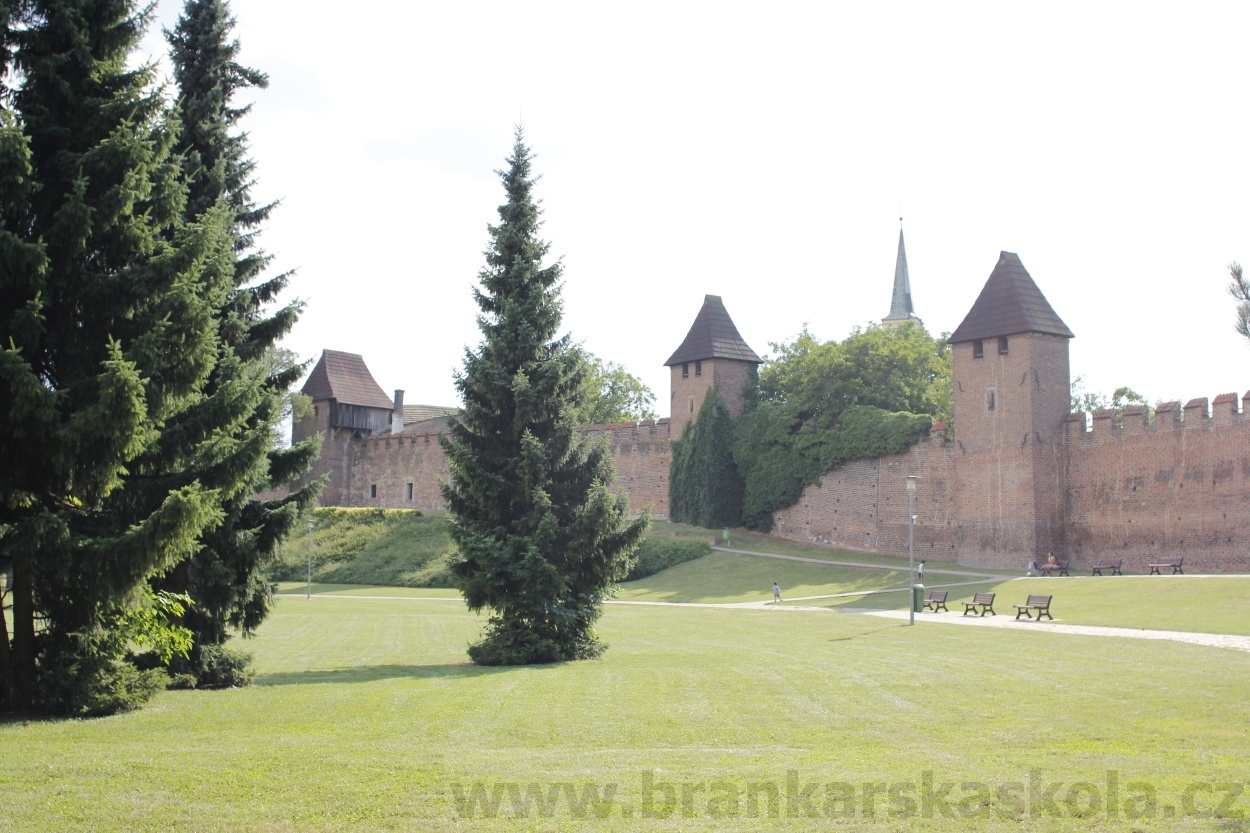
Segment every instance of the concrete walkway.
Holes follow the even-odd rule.
[[[1015,619],[1013,615],[986,616],[988,617],[923,613],[918,613],[915,618],[918,624],[940,624],[991,627],[1091,636],[1173,641],[1222,648],[1229,648],[1250,652],[1250,636],[1168,631],[1097,626],[1070,625],[1059,622]],[[908,611],[887,610],[875,611],[859,610],[858,613],[896,620],[908,620]]]

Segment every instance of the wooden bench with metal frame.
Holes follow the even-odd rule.
[[[964,602],[965,610],[963,615],[967,615],[970,613],[977,613],[977,607],[981,608],[979,615],[983,617],[987,612],[991,615],[996,615],[993,606],[996,595],[995,593],[975,593],[972,602]]]
[[[1027,618],[1032,619],[1034,618],[1030,611],[1036,611],[1038,621],[1040,621],[1043,615],[1052,620],[1054,619],[1049,610],[1053,596],[1049,595],[1036,595],[1030,594],[1026,603],[1022,605],[1018,604],[1013,606],[1017,609],[1016,620],[1023,613]]]
[[[1099,576],[1103,575],[1102,571],[1110,569],[1112,575],[1122,575],[1121,569],[1123,558],[1119,559],[1099,559],[1092,567],[1091,577],[1095,575]]]
[[[928,610],[930,609],[935,612],[947,611],[947,603],[948,591],[940,591],[932,590],[924,602],[924,609]]]
[[[1184,557],[1165,557],[1158,559],[1157,563],[1149,564],[1151,575],[1161,575],[1161,568],[1172,567],[1172,574],[1183,574],[1182,568]]]

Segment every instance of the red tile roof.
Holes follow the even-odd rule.
[[[375,408],[393,409],[393,404],[373,378],[361,355],[324,349],[322,355],[303,387],[302,392],[314,400],[335,399],[341,404]]]

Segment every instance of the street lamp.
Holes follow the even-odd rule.
[[[914,549],[914,523],[916,516],[914,512],[914,500],[918,478],[914,475],[909,475],[905,477],[909,501],[909,585],[908,590],[909,624],[914,625],[915,602]]]
[[[313,545],[313,533],[315,522],[313,519],[309,519],[307,525],[309,534],[308,539],[309,548],[308,557],[307,586],[306,599],[311,600],[311,583],[312,567]]]

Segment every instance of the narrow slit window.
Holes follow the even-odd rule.
[[[407,501],[413,501],[413,483],[407,483],[405,489],[405,497]]]
[[[998,337],[998,355],[1008,355],[1008,337]]]
[[[975,340],[973,343],[973,359],[981,359],[984,355],[984,346],[982,340]]]
[[[702,376],[702,370],[701,361],[695,361],[695,376]]]
[[[988,411],[995,411],[997,403],[996,390],[995,388],[990,388],[986,390],[986,407]]]
[[[689,404],[689,412],[693,414],[694,412],[694,399],[692,395],[688,400]]]
[[[689,368],[688,363],[682,363],[682,378],[684,379],[689,377]]]
[[[376,499],[377,495],[377,484],[370,484],[370,499]]]

